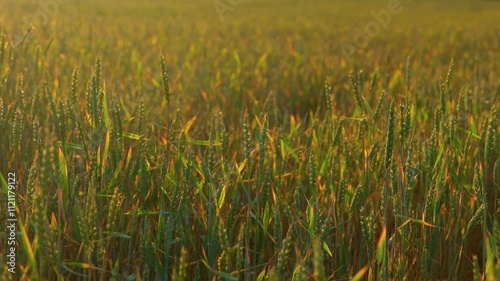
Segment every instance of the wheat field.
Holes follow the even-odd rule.
[[[402,1],[201,0],[185,1],[9,0],[0,1],[0,280],[368,280],[498,280],[500,273],[500,30],[498,1]]]

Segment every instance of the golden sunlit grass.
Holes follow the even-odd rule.
[[[0,279],[47,280],[497,280],[499,273],[499,207],[500,159],[498,54],[500,34],[495,25],[499,7],[494,2],[442,1],[436,4],[400,1],[402,10],[362,46],[356,43],[356,30],[374,20],[371,12],[386,9],[388,1],[240,1],[220,20],[211,0],[185,1],[63,1],[45,12],[46,21],[36,16],[43,10],[37,1],[5,2],[0,11],[0,153],[4,203],[7,197],[7,172],[17,171],[17,274],[11,274],[6,266],[0,266]],[[7,227],[0,228],[1,238],[9,236]],[[1,211],[0,220],[5,225],[6,210]],[[0,252],[7,253],[7,244],[1,243]],[[1,254],[1,265],[6,265],[7,255]],[[346,43],[355,48],[345,54]]]

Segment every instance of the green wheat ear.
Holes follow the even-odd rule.
[[[446,78],[446,87],[449,91],[450,87],[450,84],[452,79],[452,75],[454,68],[454,58],[452,58],[450,62],[449,67]]]
[[[40,267],[40,271],[46,273],[48,272],[44,272],[48,266],[54,264],[56,260],[55,250],[53,242],[53,235],[52,228],[47,219],[47,196],[49,192],[48,186],[49,184],[49,174],[50,168],[49,151],[45,148],[41,155],[40,164],[41,167],[38,179],[36,182],[36,188],[33,197],[33,208],[34,206],[33,215],[34,227],[36,235],[36,250]]]
[[[331,95],[332,89],[330,85],[329,85],[328,81],[325,81],[324,92],[326,98],[327,110],[330,117],[333,113],[333,106],[332,93]]]
[[[4,106],[4,102],[2,98],[0,96],[0,128],[2,128],[4,127],[5,117]],[[2,91],[1,84],[0,85],[0,91]]]
[[[236,271],[237,269],[240,273],[242,269],[244,269],[245,259],[244,252],[245,254],[245,223],[241,223],[240,226],[238,233],[236,247],[237,247],[236,252],[236,257],[235,261],[236,265]],[[242,276],[242,273],[239,275]]]
[[[220,271],[224,272],[228,272],[230,267],[231,258],[230,253],[230,248],[229,243],[228,234],[225,228],[224,222],[221,218],[217,227],[217,228],[220,246],[221,248],[221,253],[218,259],[218,267]]]
[[[406,87],[408,92],[410,91],[411,77],[411,57],[409,56],[407,56],[406,65]]]
[[[335,133],[334,131],[332,142],[332,146],[340,145],[342,130],[344,122],[344,117],[339,117],[335,128]]]
[[[250,128],[248,124],[249,120],[248,119],[248,113],[245,113],[242,126],[243,126],[243,136],[244,152],[245,158],[247,161],[248,166],[250,164],[251,152],[251,133]]]
[[[365,239],[368,252],[368,257],[370,260],[373,256],[374,235],[374,231],[373,214],[369,214],[368,217],[365,213],[365,211],[362,207],[360,211],[361,217],[361,221],[360,221],[363,238]]]
[[[188,252],[186,248],[184,247],[182,247],[181,251],[181,255],[179,261],[178,280],[179,281],[184,281],[188,280],[188,269],[187,271],[188,263]]]
[[[335,204],[336,202],[337,213],[339,214],[343,213],[344,208],[345,206],[344,201],[347,188],[347,183],[345,177],[346,176],[342,176],[338,185],[338,187],[339,187],[337,192],[336,199]]]
[[[385,169],[388,170],[389,168],[392,156],[393,145],[394,141],[394,131],[395,115],[394,102],[391,102],[389,114],[388,126],[387,133],[386,143],[386,147],[385,156],[386,154],[385,163]]]
[[[492,160],[492,158],[495,148],[495,138],[497,127],[495,116],[496,114],[496,109],[495,107],[492,111],[491,117],[489,119],[488,125],[486,129],[487,130],[486,134],[486,138],[484,152],[484,157],[486,165],[486,167],[489,167]]]
[[[378,79],[378,74],[376,71],[372,76],[370,84],[369,93],[372,94],[373,94],[374,89],[375,90]]]
[[[24,123],[24,116],[21,110],[17,109],[15,113],[14,119],[13,130],[12,129],[13,146],[16,152],[17,153],[21,151],[21,142],[23,133]]]
[[[106,230],[109,231],[113,231],[116,227],[119,218],[120,212],[120,208],[122,201],[123,196],[117,187],[116,186],[109,202],[107,215]]]
[[[292,278],[292,281],[296,281],[309,280],[306,263],[307,262],[305,259],[298,262],[294,270]]]
[[[476,198],[477,201],[480,205],[485,203],[483,200],[483,179],[480,165],[476,164],[474,170],[473,184],[473,188]]]
[[[380,114],[382,106],[386,92],[387,91],[383,90],[380,95],[377,103],[374,115],[374,120],[377,120]]]
[[[4,34],[3,33],[0,37],[1,37],[0,46],[0,66],[4,65],[3,64],[3,60],[5,55],[6,39],[6,35]]]
[[[482,204],[481,205],[476,211],[472,218],[470,220],[466,228],[466,230],[464,236],[464,241],[470,233],[474,228],[477,225],[481,222],[483,218],[483,214],[485,211],[485,206],[486,205]]]
[[[285,238],[282,243],[281,247],[278,253],[277,262],[277,266],[278,274],[282,275],[282,277],[285,273],[285,271],[289,261],[289,255],[291,251],[292,247],[292,238],[293,240],[292,233],[292,226],[290,226],[290,227]]]
[[[170,102],[170,90],[168,78],[168,74],[166,65],[165,58],[163,54],[161,54],[160,57],[161,74],[162,82],[163,87],[166,101],[167,101],[167,106]]]
[[[360,86],[355,80],[353,73],[352,72],[349,76],[351,84],[351,86],[353,90],[357,104],[361,111],[363,108],[363,103],[359,88]],[[362,78],[361,71],[358,78],[358,80],[362,79],[361,76]]]
[[[322,241],[319,237],[315,237],[314,239],[313,237],[313,251],[314,257],[313,261],[314,273],[315,280],[320,281],[325,281],[327,280],[325,275],[324,260],[324,251],[322,245]]]
[[[480,281],[484,280],[482,277],[482,275],[479,267],[478,256],[474,254],[472,262],[473,266],[473,275],[474,281]]]
[[[78,89],[78,82],[79,72],[78,68],[75,68],[73,71],[72,75],[71,84],[71,95],[72,107],[75,109],[79,107],[77,107],[78,101],[77,93]]]

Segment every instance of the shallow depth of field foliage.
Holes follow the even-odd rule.
[[[43,1],[2,1],[0,8],[0,167],[2,178],[0,225],[0,280],[308,280],[498,280],[500,273],[500,226],[499,222],[500,174],[500,30],[498,1],[400,1],[403,10],[364,45],[356,47],[355,30],[373,20],[370,11],[386,9],[388,1],[296,1],[292,0],[212,1],[108,1],[86,0],[60,1],[46,24],[36,17]],[[6,271],[7,235],[5,180],[9,171],[17,171],[17,274]],[[214,2],[234,3],[221,19],[214,7]],[[342,49],[347,43],[356,49],[346,57]]]

